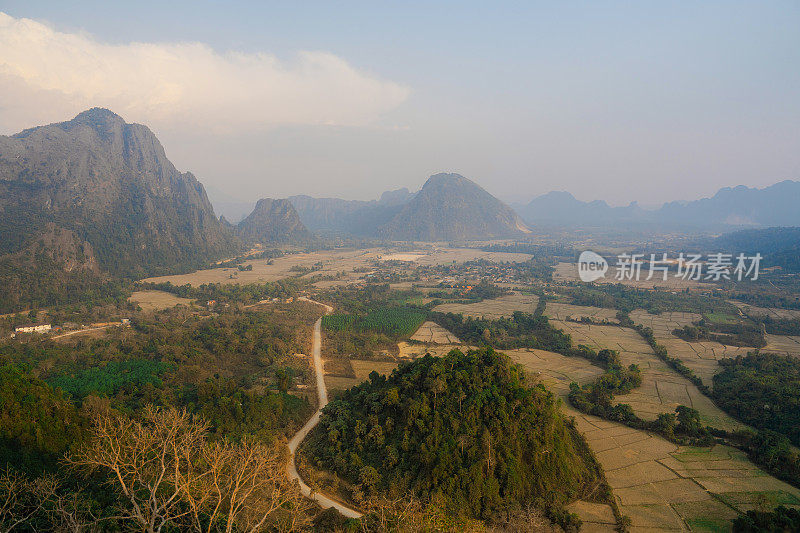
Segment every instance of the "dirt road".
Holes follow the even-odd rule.
[[[322,409],[328,402],[327,392],[324,380],[323,362],[321,356],[321,324],[322,320],[320,317],[314,325],[312,348],[312,355],[317,387],[318,401],[318,409],[308,421],[291,439],[288,444],[290,455],[287,468],[290,478],[298,481],[302,494],[312,499],[325,509],[332,507],[344,516],[350,518],[360,518],[362,514],[351,508],[318,492],[312,492],[311,488],[302,480],[296,468],[295,461],[295,453],[299,445],[319,421]],[[303,300],[323,306],[326,314],[332,313],[333,308],[324,304],[303,298]]]

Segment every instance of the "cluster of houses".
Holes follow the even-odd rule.
[[[39,324],[35,325],[15,327],[12,338],[21,333],[33,334],[34,333],[42,334],[52,331],[62,331],[62,326],[53,326],[50,324]],[[115,326],[130,326],[130,318],[124,318],[117,322],[109,322],[92,324],[90,327],[95,328]],[[79,329],[78,324],[71,324],[71,329]]]

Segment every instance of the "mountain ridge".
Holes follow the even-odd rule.
[[[702,230],[729,230],[738,228],[800,225],[800,212],[796,207],[800,201],[800,181],[785,180],[763,188],[753,188],[741,185],[721,188],[711,197],[688,201],[665,202],[659,209],[643,209],[635,202],[623,207],[613,207],[601,200],[586,202],[578,200],[570,193],[563,191],[553,191],[537,197],[516,209],[527,223],[542,225],[590,226],[606,226],[629,223],[656,225],[671,229]]]
[[[306,241],[311,238],[311,234],[303,224],[293,205],[286,199],[261,198],[256,204],[252,212],[236,226],[236,232],[242,238],[249,241],[264,243],[285,243]]]
[[[144,125],[127,123],[118,115],[106,109],[92,108],[68,121],[30,128],[11,136],[0,136],[0,256],[24,251],[42,232],[69,231],[79,242],[89,244],[100,271],[109,275],[133,278],[200,267],[211,259],[225,256],[241,248],[238,240],[216,217],[202,185],[191,172],[179,172],[169,160],[157,137]]]
[[[511,208],[465,177],[454,173],[439,173],[431,176],[416,195],[406,203],[397,215],[377,231],[380,236],[394,240],[411,240],[428,241],[486,239],[521,236],[531,231]]]

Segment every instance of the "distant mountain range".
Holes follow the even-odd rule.
[[[0,136],[0,310],[32,304],[54,303],[58,296],[123,277],[134,278],[201,267],[214,258],[229,257],[250,243],[306,242],[316,235],[337,234],[388,240],[421,241],[482,240],[506,238],[524,241],[534,228],[541,231],[545,226],[622,228],[639,227],[650,230],[727,232],[738,229],[777,226],[800,226],[800,182],[786,181],[761,189],[740,187],[720,189],[713,197],[689,202],[670,202],[655,210],[644,210],[634,203],[626,207],[612,207],[602,201],[582,202],[565,192],[550,192],[514,210],[465,177],[446,173],[432,175],[418,193],[403,189],[385,192],[378,201],[362,201],[296,196],[284,200],[262,199],[254,206],[215,194],[238,210],[234,225],[216,217],[203,187],[191,173],[180,173],[170,162],[157,138],[145,125],[129,124],[109,110],[96,108],[83,112],[70,121],[32,128],[11,136]],[[797,232],[779,233],[788,266],[798,248],[790,244]],[[755,233],[743,235],[753,243],[768,236]]]
[[[294,196],[288,198],[297,211],[301,219],[311,232],[323,234],[341,234],[362,237],[375,237],[377,229],[390,221],[414,195],[405,188],[396,190],[384,192],[379,200],[366,201],[354,200],[346,200],[335,198],[316,198],[304,195]]]
[[[568,192],[552,192],[536,198],[527,204],[515,206],[524,220],[532,225],[583,227],[612,227],[633,223],[673,230],[724,231],[739,228],[800,225],[800,182],[787,180],[762,189],[741,186],[720,189],[713,197],[687,202],[670,202],[655,210],[647,210],[640,207],[635,202],[625,207],[611,207],[604,201],[583,202],[576,199]]]
[[[440,173],[430,177],[419,192],[411,194],[407,189],[387,191],[376,201],[364,201],[296,196],[289,198],[306,226],[312,231],[323,234],[328,233],[380,238],[388,240],[427,241],[482,239],[523,237],[530,230],[513,210],[470,180],[457,174]]]

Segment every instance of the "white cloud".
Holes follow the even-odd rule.
[[[279,125],[367,125],[408,98],[409,89],[396,83],[380,80],[356,69],[341,58],[326,52],[299,52],[291,63],[282,62],[270,54],[218,53],[203,43],[132,43],[120,45],[104,44],[83,33],[63,33],[37,21],[12,17],[0,11],[0,131],[11,133],[32,125],[66,119],[89,107],[106,107],[120,114],[127,120],[167,129],[201,128],[221,132],[245,129],[259,129]]]

